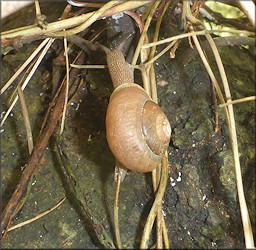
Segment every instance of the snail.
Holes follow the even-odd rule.
[[[108,144],[117,161],[123,168],[142,173],[149,172],[158,167],[165,152],[169,144],[171,133],[171,129],[170,124],[166,116],[159,106],[153,101],[143,88],[134,82],[133,73],[129,65],[125,60],[123,55],[119,50],[107,51],[107,63],[114,89],[111,95],[107,109],[106,120],[106,135]]]

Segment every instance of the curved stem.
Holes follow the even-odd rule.
[[[14,32],[9,31],[9,33],[2,36],[1,41],[2,39],[2,46],[4,46],[8,45],[9,39],[13,38],[13,39],[19,36],[21,37],[21,40],[31,37],[45,35],[65,29],[73,28],[83,23],[95,13],[95,11],[92,12],[84,14],[74,17],[54,22],[50,23],[47,25],[47,29],[42,29],[38,27],[35,27],[27,26],[27,30],[24,26],[24,29],[18,31],[14,31]],[[127,1],[111,8],[103,13],[99,18],[103,18],[123,11],[139,7],[147,4],[151,1]]]
[[[161,205],[163,196],[164,194],[167,183],[168,177],[168,159],[167,154],[166,152],[162,160],[162,173],[158,191],[156,195],[155,200],[153,204],[147,219],[143,232],[140,248],[143,249],[144,249],[148,248],[148,244],[150,233],[152,229],[153,225],[157,212],[158,207]]]
[[[141,46],[144,49],[170,42],[176,40],[188,37],[190,37],[193,35],[204,35],[214,33],[224,33],[224,32],[236,34],[241,34],[249,36],[253,36],[256,34],[253,32],[249,32],[245,30],[231,30],[223,29],[221,30],[215,29],[211,30],[206,30],[194,31],[187,33],[181,34],[157,41],[157,42],[148,43]]]
[[[134,53],[133,59],[131,64],[134,65],[135,65],[138,59],[141,49],[141,47],[144,41],[146,33],[153,17],[153,15],[156,9],[160,3],[160,1],[156,1],[154,4],[154,5],[151,10],[149,15],[144,26],[144,28],[137,45],[136,49]]]
[[[238,144],[237,140],[235,120],[234,115],[233,106],[232,104],[227,106],[228,110],[230,122],[230,139],[234,158],[235,162],[235,167],[237,186],[238,196],[243,226],[245,241],[246,248],[254,248],[254,240],[251,225],[250,219],[246,202],[244,194],[243,183],[240,163],[239,156]],[[225,95],[228,102],[232,101],[231,98],[231,94],[227,78],[223,64],[220,55],[216,46],[211,36],[206,34],[206,38],[211,46],[220,74],[223,83]]]
[[[69,30],[65,31],[56,32],[52,34],[51,33],[48,35],[53,36],[68,36],[76,34],[81,32],[91,25],[93,23],[106,11],[115,5],[119,4],[118,3],[118,1],[110,1],[101,7],[101,8],[94,12],[93,13],[86,21],[77,27],[74,28]]]
[[[122,249],[122,245],[121,240],[119,226],[119,219],[118,215],[119,205],[118,206],[119,200],[119,195],[120,191],[121,179],[120,167],[118,166],[115,167],[118,169],[117,173],[116,188],[115,193],[114,210],[114,228],[116,240],[117,245],[118,249]]]

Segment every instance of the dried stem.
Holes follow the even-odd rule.
[[[256,100],[256,96],[250,96],[248,97],[242,98],[235,100],[224,103],[219,105],[219,107],[224,107],[232,104],[236,104],[249,101],[253,101]]]
[[[106,69],[107,67],[107,65],[82,65],[70,64],[70,66],[75,68],[82,69]]]
[[[255,25],[255,2],[251,0],[247,1],[245,1],[239,0],[238,2],[241,8],[248,18],[253,26],[255,27],[256,23]]]
[[[54,41],[54,39],[49,39],[47,44],[43,50],[38,58],[29,74],[24,82],[21,87],[22,91],[23,91],[32,77],[39,65],[43,59],[48,50]],[[6,113],[2,120],[0,124],[0,127],[2,127],[5,121],[9,115],[15,105],[16,104],[18,100],[18,96],[16,94],[16,96]]]
[[[218,95],[219,99],[221,103],[225,103],[225,100],[220,88],[220,87],[212,70],[206,58],[199,42],[197,36],[193,35],[192,37],[194,41],[196,47],[203,63],[206,69],[213,84],[215,88]],[[230,130],[230,126],[229,115],[227,110],[224,106],[224,112],[228,129],[229,132]]]
[[[43,35],[47,35],[50,33],[61,31],[64,29],[68,30],[67,29],[76,27],[87,21],[95,12],[95,11],[92,12],[84,14],[74,17],[50,23],[47,25],[47,29],[42,29],[38,27],[34,27],[28,26],[28,28],[20,29],[22,30],[11,32],[13,31],[9,31],[9,33],[2,36],[1,40],[2,42],[2,46],[4,46],[11,45],[12,41],[13,40],[9,40],[15,38],[20,37],[20,42],[25,42],[25,41],[30,39],[30,41],[32,37],[38,37]],[[133,9],[147,4],[151,1],[127,1],[111,8],[103,13],[98,19],[104,18],[123,11]]]
[[[254,242],[252,230],[249,215],[245,198],[244,194],[242,178],[237,140],[236,131],[235,121],[233,109],[233,104],[228,105],[228,113],[226,110],[225,113],[228,127],[230,143],[232,148],[235,165],[236,179],[237,183],[238,197],[239,201],[243,227],[245,240],[245,244],[246,248],[254,248]],[[225,94],[228,102],[231,101],[231,95],[227,78],[223,64],[217,48],[212,38],[208,33],[205,36],[211,47],[218,67],[223,84]],[[212,74],[213,75],[212,71],[203,53],[197,37],[194,34],[192,37],[200,55],[202,60],[203,61],[208,72],[211,72],[210,78]],[[191,14],[190,8],[187,7],[186,16],[192,15]],[[196,20],[194,19],[190,22],[197,24]],[[193,30],[192,26],[190,26],[190,29]],[[184,5],[186,1],[183,1]],[[226,106],[222,107],[226,109]],[[218,90],[216,89],[218,94]]]
[[[121,240],[119,226],[119,219],[118,215],[119,205],[119,197],[121,182],[121,177],[120,168],[117,164],[116,166],[117,170],[116,187],[115,193],[114,210],[114,226],[116,241],[118,249],[122,249],[122,245]]]
[[[39,1],[37,0],[35,0],[35,5],[36,15],[37,17],[41,15],[41,11]]]
[[[22,115],[24,120],[24,123],[26,131],[27,136],[28,148],[29,154],[31,154],[33,150],[33,139],[31,127],[29,119],[29,116],[27,108],[23,91],[22,91],[20,86],[18,86],[18,94],[20,102]]]
[[[61,124],[60,133],[61,134],[63,133],[65,121],[67,107],[69,92],[69,83],[70,79],[69,74],[69,63],[67,43],[67,39],[65,36],[64,41],[65,58],[66,66],[66,73],[65,90],[65,101],[63,111]]]
[[[2,88],[0,92],[0,95],[4,93],[13,82],[22,72],[27,66],[36,56],[48,42],[49,42],[50,38],[47,38],[43,40],[43,41],[37,48],[28,58],[22,65],[8,81]]]
[[[239,155],[238,144],[237,140],[235,120],[233,108],[233,104],[228,105],[228,109],[230,121],[230,139],[234,158],[235,162],[235,168],[237,185],[238,195],[243,226],[245,240],[245,244],[246,248],[254,248],[254,241],[253,236],[250,219],[244,193],[242,177]],[[220,56],[216,46],[211,36],[206,34],[206,39],[207,39],[211,47],[214,54],[215,58],[220,74],[222,80],[227,101],[229,102],[233,100],[231,100],[231,95],[227,78],[223,64]]]
[[[161,206],[162,202],[162,199],[166,188],[168,177],[168,157],[166,153],[162,160],[162,171],[161,178],[158,191],[156,194],[156,196],[154,202],[152,206],[149,214],[143,231],[142,238],[140,246],[141,249],[145,249],[148,248],[148,244],[150,233],[152,229],[153,225],[157,212],[158,207]]]
[[[8,229],[7,232],[14,230],[18,228],[20,228],[33,222],[45,216],[56,209],[57,208],[66,200],[66,197],[65,197],[61,199],[56,205],[42,213],[41,213],[38,215],[30,219],[13,226]]]
[[[63,87],[56,101],[56,104],[48,120],[48,122],[40,134],[38,140],[26,165],[26,167],[22,173],[19,183],[3,211],[1,218],[1,227],[5,235],[7,231],[13,216],[17,213],[24,203],[26,199],[26,194],[29,193],[28,187],[30,187],[29,183],[31,183],[32,178],[31,178],[35,170],[39,164],[42,157],[43,157],[44,151],[49,140],[56,126],[61,114],[65,99],[65,91]],[[84,59],[84,54],[78,59],[80,64]],[[79,70],[73,69],[74,74],[78,74],[74,72]]]
[[[152,58],[155,52],[155,47],[152,48],[150,52],[146,50],[141,50],[141,46],[137,44],[137,48],[140,53],[141,57],[141,63],[140,67],[142,75],[144,90],[151,96],[153,101],[158,102],[157,98],[157,94],[155,76],[154,68],[153,64],[145,64],[145,62]],[[157,240],[156,247],[160,250],[163,246],[163,233],[164,235],[164,242],[165,246],[169,247],[167,232],[166,227],[164,222],[163,224],[164,218],[162,212],[162,205],[160,204],[155,211],[157,213],[152,216],[157,216],[156,225],[156,234]],[[165,192],[165,187],[159,185],[162,173],[163,174],[161,166],[152,171],[152,177],[153,189],[156,196],[160,192]],[[141,44],[148,41],[147,32],[150,23],[157,7],[159,3],[156,3],[150,8],[151,10],[148,15],[145,26],[140,38]],[[167,4],[159,19],[158,19],[154,36],[153,41],[157,41],[159,33],[161,22],[165,12],[169,4]],[[151,228],[148,228],[145,226],[144,230],[146,230],[144,235],[149,235]],[[135,53],[133,60],[133,64],[137,61]],[[142,237],[141,245],[145,244],[144,239]],[[155,209],[152,205],[151,211]],[[164,190],[160,189],[164,188]],[[162,166],[167,167],[168,166]]]
[[[141,47],[144,42],[146,33],[148,29],[152,19],[154,13],[157,8],[157,7],[160,3],[160,1],[156,1],[153,6],[149,14],[145,24],[144,27],[143,32],[142,32],[139,40],[135,51],[134,54],[131,65],[135,65],[138,59],[141,49]]]
[[[53,36],[65,36],[65,37],[76,34],[81,32],[87,28],[93,23],[105,12],[111,8],[115,5],[118,4],[119,1],[109,1],[99,9],[98,10],[93,12],[93,13],[87,20],[77,27],[74,28],[66,31],[57,32],[53,33],[49,33],[48,35]]]
[[[153,46],[162,45],[160,44],[168,43],[172,41],[188,37],[190,37],[193,35],[206,35],[206,34],[227,32],[229,33],[245,35],[249,36],[253,36],[256,34],[253,32],[249,32],[245,30],[232,30],[222,29],[220,30],[209,30],[193,31],[186,33],[174,36],[154,42],[142,45],[142,48],[149,48]]]

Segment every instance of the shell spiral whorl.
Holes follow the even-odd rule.
[[[137,84],[130,82],[134,78],[129,74],[131,73],[128,65],[124,60],[123,56],[119,57],[113,56],[112,51],[107,54],[107,61],[113,85],[115,89],[110,98],[106,116],[106,134],[108,143],[111,150],[117,161],[124,167],[136,172],[148,172],[158,167],[161,162],[163,155],[169,144],[171,132],[171,128],[168,119],[159,106],[153,102],[144,89]],[[117,58],[119,62],[113,61]],[[121,52],[116,53],[120,56]],[[111,57],[109,59],[109,53],[110,53]],[[123,68],[119,68],[120,64]],[[121,72],[122,70],[122,74],[117,74]]]

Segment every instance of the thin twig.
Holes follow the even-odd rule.
[[[8,99],[7,104],[10,105],[15,97],[16,97],[18,86],[21,86],[24,81],[24,80],[31,70],[38,57],[38,55],[33,61],[26,69],[26,70],[23,74],[16,87]]]
[[[212,99],[214,106],[214,111],[215,121],[215,125],[214,132],[217,133],[219,129],[219,117],[218,106],[216,94],[214,85],[212,84],[211,83],[212,89],[211,87],[212,91]]]
[[[141,50],[141,63],[142,61],[141,67],[143,82],[144,87],[151,96],[154,101],[157,102],[157,96],[155,78],[153,65],[151,64],[146,69],[144,62],[150,58],[149,56],[154,54],[154,47],[149,55],[145,50]],[[159,205],[156,210],[157,218],[157,226],[156,230],[157,238],[157,248],[160,249],[162,248],[162,210],[161,205]],[[157,196],[160,191],[161,193],[161,186],[158,185],[159,183],[160,174],[156,174],[159,170],[161,173],[161,169],[159,166],[157,169],[152,171],[152,177],[153,189]],[[141,246],[147,244],[147,237],[148,236],[151,230],[150,226],[148,229],[146,222],[146,226],[144,228],[144,233],[145,239],[142,235]],[[157,40],[158,35],[158,31],[156,26],[156,31],[155,33],[154,40]],[[144,42],[145,41],[149,40],[148,39],[147,35],[145,34]],[[151,209],[152,212],[154,209],[154,204]],[[149,213],[148,220],[151,216]],[[150,14],[153,15],[152,11]],[[154,222],[154,220],[156,219],[152,218]],[[147,25],[144,26],[147,27]],[[158,193],[157,191],[158,188]]]
[[[153,47],[150,52],[145,49],[140,50],[141,59],[141,63],[140,67],[143,81],[143,85],[146,92],[151,96],[153,101],[158,102],[156,86],[155,77],[154,67],[152,63],[150,64],[145,64],[145,62],[151,59],[154,55],[155,51],[155,47]],[[157,208],[157,220],[156,226],[157,224],[156,231],[157,241],[156,245],[158,249],[161,249],[163,245],[163,232],[164,234],[164,244],[169,247],[167,232],[165,225],[165,223],[163,223],[164,219],[162,212],[162,203]],[[160,192],[164,192],[166,187],[158,186],[161,178],[161,174],[165,174],[160,170],[163,169],[159,166],[158,168],[152,171],[152,177],[153,189],[156,196]],[[148,38],[146,33],[153,15],[154,15],[154,11],[158,5],[156,3],[150,8],[151,10],[148,15],[144,29],[144,34],[142,34],[140,40],[144,42],[148,42]],[[161,24],[162,19],[166,10],[167,10],[168,4],[167,4],[164,9],[162,13],[160,18],[158,19],[153,40],[153,41],[157,41]],[[151,233],[146,231],[145,235]],[[141,242],[141,246],[146,243]],[[164,188],[164,190],[160,189]],[[144,240],[142,237],[142,241]]]
[[[149,70],[149,74],[150,74],[149,78],[151,83],[151,92],[152,100],[157,103],[158,103],[157,91],[156,84],[154,68],[153,62],[151,65],[150,64],[146,64],[149,65],[151,66],[147,67],[147,70]],[[169,4],[169,2],[166,4],[165,4],[164,8],[161,14],[156,23],[155,34],[154,32],[153,42],[156,42],[158,39],[160,31],[161,24],[165,13],[168,8]],[[156,46],[153,46],[150,52],[148,59],[151,60],[154,56],[156,50]]]
[[[46,127],[48,119],[56,102],[56,101],[61,93],[63,86],[64,85],[66,80],[66,76],[65,76],[62,81],[55,94],[53,98],[52,99],[51,103],[49,105],[47,110],[41,127],[39,135],[40,134],[41,134],[45,127]],[[83,62],[79,59],[82,57],[82,52],[81,50],[73,61],[73,63],[77,62],[79,63]],[[77,72],[77,70],[75,67],[74,69],[70,74],[70,79],[72,79]]]

